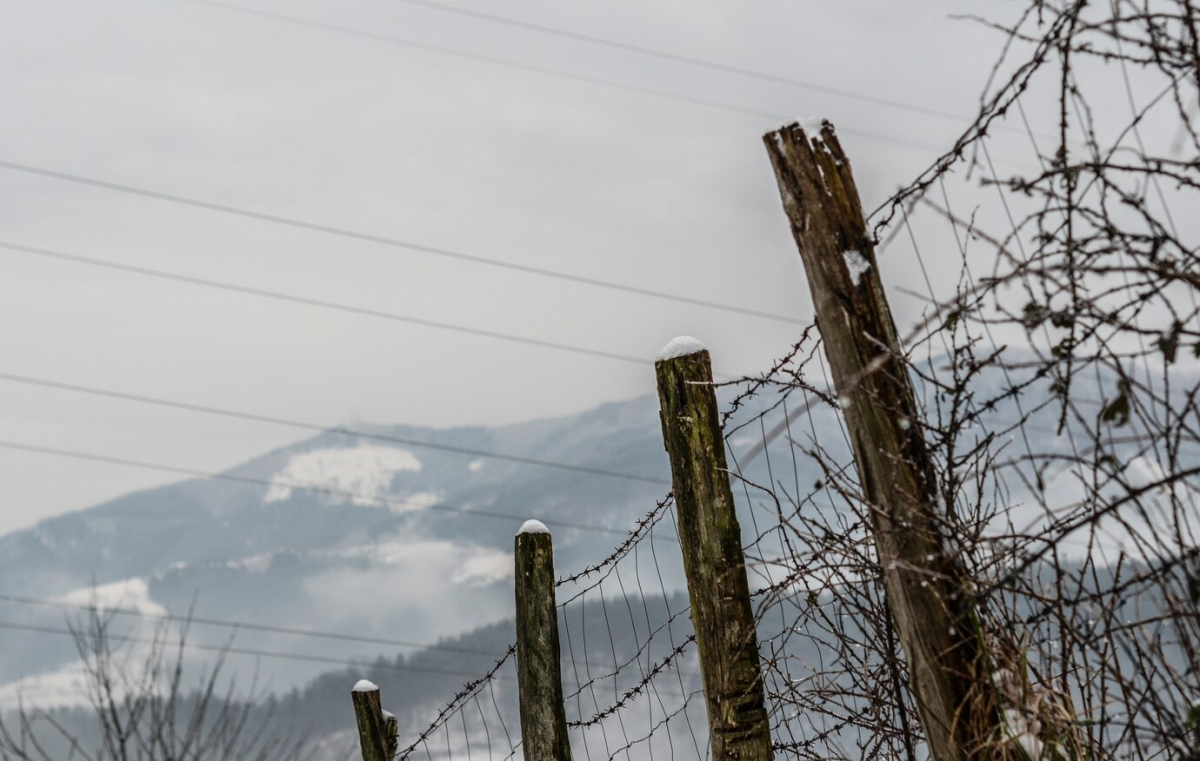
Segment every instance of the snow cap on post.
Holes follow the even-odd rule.
[[[363,678],[352,687],[352,701],[359,738],[362,761],[390,761],[392,754],[389,748],[387,722],[382,714],[381,703],[381,695],[378,686]]]
[[[830,134],[834,134],[834,126],[832,122],[825,118],[801,118],[796,121],[795,126],[802,130],[809,141],[815,145],[818,145],[828,153],[829,148],[825,141],[824,133],[827,128]]]
[[[523,523],[518,532],[518,536],[525,534],[550,534],[549,529],[542,522],[532,519]]]
[[[516,632],[516,659],[521,730],[524,756],[527,761],[572,761],[563,693],[560,642],[558,632],[558,611],[556,602],[553,539],[545,524],[535,520],[527,520],[514,538],[514,581]]]
[[[823,131],[827,128],[832,132],[834,129],[834,125],[829,119],[821,117],[804,117],[797,119],[795,124],[801,128],[810,139],[819,139]]]
[[[799,117],[796,122],[804,131],[810,135],[819,134],[827,123],[832,127],[832,123],[827,119],[823,117]]]
[[[696,338],[688,336],[680,336],[673,339],[661,350],[657,356],[656,361],[664,361],[701,352],[706,350],[706,346]]]

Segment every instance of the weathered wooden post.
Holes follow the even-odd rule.
[[[570,761],[571,753],[568,736],[562,685],[552,537],[545,525],[535,520],[529,520],[521,527],[514,541],[518,687],[524,757],[529,761]]]
[[[874,540],[883,572],[887,599],[907,662],[910,683],[933,758],[943,761],[966,759],[982,751],[999,724],[995,706],[979,689],[983,666],[979,627],[967,592],[969,581],[953,548],[943,536],[948,510],[939,497],[929,452],[917,421],[919,413],[876,264],[873,240],[866,227],[850,166],[829,121],[792,124],[764,136],[786,214],[807,275],[820,332],[851,438],[862,493],[869,504]]]
[[[382,713],[385,721],[385,739],[387,758],[391,759],[395,757],[399,749],[399,730],[397,717],[389,711],[384,710]]]
[[[388,713],[388,719],[382,710],[380,692],[378,686],[364,679],[355,684],[352,690],[352,700],[359,733],[361,753],[363,761],[390,761],[394,752],[394,744],[389,745],[389,737],[395,737],[396,718]]]
[[[665,347],[655,364],[665,447],[670,459],[680,538],[710,726],[710,740],[713,760],[768,761],[773,753],[739,522],[736,518],[708,350],[693,338],[677,338]]]

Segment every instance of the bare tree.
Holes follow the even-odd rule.
[[[305,737],[293,736],[271,711],[259,705],[262,695],[253,678],[245,694],[240,694],[234,679],[224,677],[227,651],[219,648],[215,660],[205,666],[185,666],[188,629],[186,623],[173,632],[165,623],[156,627],[150,638],[114,634],[113,615],[95,607],[69,623],[83,671],[89,711],[72,713],[22,705],[14,716],[0,722],[0,759],[18,761],[59,761],[64,758],[86,761],[263,761],[312,757]]]
[[[1200,505],[1200,249],[1195,215],[1200,187],[1200,11],[1191,0],[1029,0],[1011,23],[982,22],[1003,35],[1004,56],[996,65],[976,121],[944,156],[873,214],[871,231],[887,255],[915,257],[921,268],[958,271],[948,290],[929,277],[924,318],[908,332],[901,359],[920,391],[921,417],[903,424],[917,426],[933,453],[942,526],[967,572],[953,593],[973,599],[984,666],[978,697],[999,707],[997,726],[981,755],[1035,758],[1200,758]],[[815,465],[824,475],[814,486],[774,475],[771,483],[747,483],[746,497],[779,518],[752,546],[762,576],[771,580],[760,605],[778,751],[801,757],[919,758],[928,753],[883,591],[883,571],[870,538],[873,510],[853,467],[819,344],[810,336],[766,374],[751,380],[746,393],[779,395],[766,421],[746,421],[726,434],[786,429],[798,461]],[[991,156],[991,135],[1014,127],[1033,148],[1034,174],[1003,176]],[[925,261],[931,224],[950,227],[958,248]],[[1025,107],[1035,98],[1054,98],[1055,125],[1039,130]],[[964,175],[986,190],[963,203],[951,188]],[[787,405],[830,421],[820,429],[787,412]]]
[[[978,116],[942,157],[868,217],[879,260],[868,261],[851,245],[835,253],[850,272],[899,256],[924,276],[923,315],[881,350],[880,371],[908,374],[917,411],[889,421],[927,447],[939,552],[952,556],[953,577],[935,579],[936,566],[884,567],[871,533],[879,509],[859,480],[817,324],[764,374],[739,381],[723,422],[734,484],[749,507],[747,565],[756,594],[758,637],[777,757],[923,760],[932,756],[885,590],[884,574],[899,571],[970,601],[963,608],[980,656],[970,662],[971,698],[985,705],[991,732],[975,733],[966,757],[1017,759],[1200,759],[1200,392],[1200,164],[1200,10],[1192,0],[1027,0],[1003,7],[1010,21],[973,20],[997,31],[1003,52],[982,95]],[[402,757],[439,734],[467,738],[449,723],[494,680],[495,669],[456,695]],[[1002,175],[992,155],[993,136],[1003,129],[1032,149],[1020,174]],[[623,717],[635,696],[667,680],[656,670],[643,673],[635,689],[578,723],[581,728]],[[646,540],[645,528],[669,513],[665,500],[610,558],[565,581],[607,572]],[[613,759],[662,731],[675,714],[663,709],[660,725],[604,755]],[[936,244],[925,234],[933,225],[943,234]]]

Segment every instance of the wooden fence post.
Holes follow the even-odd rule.
[[[395,737],[396,718],[388,713],[386,718],[381,706],[380,690],[376,685],[364,679],[355,684],[352,690],[352,699],[360,740],[361,753],[363,761],[390,761],[395,751],[395,742],[390,740]]]
[[[713,760],[768,761],[773,753],[740,527],[736,516],[708,351],[695,339],[677,338],[664,349],[655,365],[665,448],[669,454],[682,550],[710,726],[710,740]]]
[[[387,710],[382,711],[385,722],[385,732],[386,758],[393,759],[399,751],[399,735],[398,720],[396,716]]]
[[[546,526],[534,519],[523,524],[514,541],[518,687],[524,758],[528,761],[570,761],[571,753],[567,731],[562,685],[552,537]]]
[[[764,136],[786,214],[804,266],[823,343],[851,439],[861,490],[871,510],[872,531],[883,573],[887,600],[908,665],[909,681],[933,759],[957,761],[981,752],[998,726],[996,707],[980,690],[982,669],[979,625],[966,589],[968,581],[956,552],[942,539],[948,516],[939,496],[929,451],[918,424],[919,412],[876,264],[872,237],[867,229],[850,166],[829,121],[792,124]]]

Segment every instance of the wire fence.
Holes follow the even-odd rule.
[[[980,687],[998,707],[993,751],[1015,757],[1193,758],[1200,740],[1195,701],[1200,692],[1199,406],[1200,313],[1194,224],[1171,213],[1196,190],[1195,65],[1183,54],[1197,12],[1188,2],[1165,2],[1154,10],[1116,1],[1085,12],[1083,4],[1034,4],[1004,33],[1029,55],[1000,65],[978,121],[946,157],[876,212],[879,264],[908,278],[894,292],[909,325],[900,360],[916,388],[920,418],[900,423],[918,431],[933,452],[942,536],[973,582],[960,592],[975,601],[989,684]],[[726,384],[725,431],[759,630],[759,648],[776,754],[800,758],[922,758],[928,751],[884,585],[872,531],[872,509],[857,478],[852,444],[816,332],[812,329],[763,375]],[[608,559],[559,583],[565,681],[574,752],[587,758],[707,757],[706,726],[684,596],[662,575],[666,552],[647,540],[673,513],[663,500]],[[1028,138],[1035,177],[1000,176],[991,157],[994,127],[1009,116]],[[1050,71],[1061,85],[1057,144],[1044,149],[1021,100]],[[1127,114],[1092,104],[1087,88],[1101,65],[1111,65],[1125,84],[1159,76],[1159,87],[1129,91]],[[1144,135],[1152,113],[1177,127],[1166,156]],[[444,756],[464,755],[471,731],[464,727]],[[506,739],[487,753],[514,757],[520,748]],[[454,732],[440,714],[429,731]]]
[[[885,268],[905,337],[896,360],[915,387],[918,416],[898,421],[930,447],[942,548],[971,580],[955,593],[972,600],[986,679],[974,697],[995,708],[995,757],[1200,758],[1200,551],[1198,547],[1200,474],[1200,301],[1195,222],[1177,213],[1200,187],[1200,136],[1194,126],[1200,69],[1195,53],[1200,13],[1186,0],[1165,0],[1152,7],[1117,0],[1100,4],[1031,2],[1011,25],[998,27],[1008,42],[976,121],[938,162],[876,210],[871,265]],[[721,383],[724,431],[756,617],[759,655],[775,753],[796,758],[925,758],[930,751],[887,592],[887,574],[929,574],[879,562],[873,504],[860,480],[845,410],[814,324],[762,375]],[[709,757],[707,716],[670,495],[657,502],[608,556],[556,582],[567,719],[573,753],[588,760]],[[514,646],[444,703],[401,718],[400,759],[521,758]],[[1015,128],[1029,141],[1031,177],[1000,175],[990,148]],[[1022,101],[1048,88],[1059,107],[1053,145],[1035,128]],[[1127,98],[1098,103],[1093,90],[1111,87],[1114,73]],[[1174,129],[1153,132],[1150,116]]]

